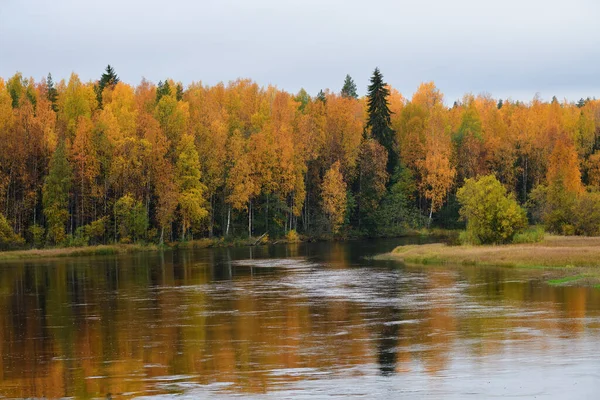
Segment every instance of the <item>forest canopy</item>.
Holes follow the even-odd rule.
[[[600,169],[600,101],[589,99],[573,103],[535,99],[527,103],[469,94],[449,107],[433,82],[422,83],[409,100],[385,82],[383,74],[375,68],[366,96],[359,98],[353,78],[341,76],[339,93],[325,89],[312,96],[303,89],[295,95],[273,86],[262,87],[247,78],[211,86],[197,82],[186,86],[169,78],[156,84],[143,80],[136,87],[121,81],[110,65],[96,81],[82,82],[76,74],[55,83],[51,75],[38,81],[17,74],[5,80],[0,77],[0,202],[1,248],[20,246],[24,238],[30,246],[45,246],[135,241],[158,242],[217,236],[260,236],[282,237],[292,230],[308,236],[361,236],[396,235],[421,226],[461,227],[457,191],[466,181],[491,174],[514,201],[527,208],[530,221],[545,223],[553,230],[564,233],[596,234],[600,229],[575,211],[584,208],[594,215],[599,211]]]

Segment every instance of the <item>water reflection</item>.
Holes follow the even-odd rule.
[[[509,378],[513,372],[526,374],[544,367],[550,375],[558,367],[579,377],[580,388],[598,387],[598,378],[581,378],[600,365],[593,354],[600,327],[600,290],[550,287],[529,276],[527,271],[501,269],[417,267],[388,262],[374,262],[362,256],[390,250],[395,243],[356,242],[347,244],[301,244],[291,246],[187,251],[100,258],[68,259],[4,264],[0,277],[0,395],[11,397],[127,397],[181,392],[194,397],[218,393],[222,395],[245,393],[294,396],[300,394],[342,395],[361,394],[372,396],[387,385],[415,396],[425,394],[459,398],[465,389],[455,385],[478,376]],[[331,385],[351,385],[333,390]],[[532,367],[522,372],[523,364]]]

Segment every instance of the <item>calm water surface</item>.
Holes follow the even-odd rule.
[[[113,257],[78,258],[2,264],[0,270],[0,397],[152,398],[229,398],[243,396],[259,398],[317,398],[357,396],[368,398],[579,398],[600,398],[600,289],[547,286],[535,273],[510,269],[462,267],[415,267],[396,262],[370,260],[369,256],[392,250],[400,241],[306,244],[250,248],[196,250]]]

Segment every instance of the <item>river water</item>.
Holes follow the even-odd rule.
[[[0,266],[0,397],[149,398],[344,398],[350,396],[369,398],[461,399],[468,398],[598,398],[600,394],[600,289],[548,286],[538,272],[501,268],[409,266],[399,262],[371,260],[370,256],[392,250],[401,240],[365,242],[300,244],[250,248],[189,250],[129,255],[5,263]]]

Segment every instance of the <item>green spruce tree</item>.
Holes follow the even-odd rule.
[[[102,108],[102,94],[105,88],[110,87],[114,87],[120,80],[116,74],[113,68],[109,65],[108,65],[105,70],[100,79],[98,83],[95,87],[96,94],[99,107]]]
[[[171,89],[168,80],[165,80],[165,82],[159,81],[156,92],[156,101],[157,105],[158,103],[163,96],[167,96],[171,95]]]
[[[326,96],[323,90],[320,90],[316,98],[318,101],[322,101],[324,104],[327,101]]]
[[[366,128],[373,138],[379,142],[387,151],[388,156],[387,163],[387,171],[391,176],[398,162],[398,158],[395,151],[396,143],[395,133],[391,127],[391,113],[387,99],[390,93],[386,83],[383,81],[383,77],[378,68],[375,68],[368,87],[368,100],[367,104],[368,108],[368,118]]]
[[[64,140],[61,140],[58,145],[51,158],[49,172],[43,187],[43,209],[47,225],[47,239],[48,243],[53,245],[62,243],[65,239],[65,227],[69,217],[68,207],[69,205],[69,193],[72,183],[72,170],[67,158]]]
[[[177,101],[182,101],[183,99],[183,97],[184,91],[182,86],[181,83],[177,83],[176,88],[176,97]]]
[[[349,98],[353,98],[357,99],[358,98],[357,89],[356,85],[350,75],[347,74],[341,92],[342,97]]]
[[[52,110],[55,112],[58,112],[58,92],[54,84],[51,73],[49,73],[46,81],[47,91],[47,98],[51,103]]]

